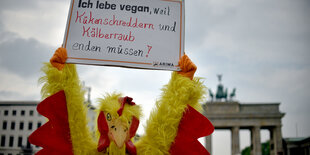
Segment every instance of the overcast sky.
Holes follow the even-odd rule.
[[[310,60],[310,0],[305,0],[189,0],[185,1],[186,26],[185,51],[198,67],[196,75],[205,78],[205,85],[215,91],[218,83],[216,74],[223,74],[222,84],[230,91],[236,86],[237,94],[236,99],[242,103],[280,103],[280,110],[286,114],[282,121],[283,125],[282,129],[283,137],[310,136],[310,102]],[[40,68],[43,62],[47,62],[54,52],[62,43],[66,23],[70,0],[0,0],[0,100],[40,100],[40,86],[36,82],[41,75]],[[81,80],[85,81],[86,85],[92,88],[92,101],[96,104],[96,99],[106,92],[118,91],[133,97],[137,104],[141,104],[144,109],[146,119],[150,110],[159,96],[161,87],[167,83],[170,77],[170,71],[156,71],[93,66],[84,66],[78,65]],[[230,140],[224,137],[231,137],[229,132],[216,131],[214,135],[213,149],[215,154],[230,154]],[[241,140],[241,150],[249,143],[249,132],[242,131]],[[220,149],[223,145],[229,148]],[[143,131],[141,126],[139,132]]]

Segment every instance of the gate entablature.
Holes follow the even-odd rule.
[[[239,129],[250,129],[251,133],[251,141],[252,149],[251,154],[257,155],[261,155],[260,133],[260,129],[269,129],[271,137],[270,143],[271,147],[271,154],[275,154],[283,152],[282,143],[282,134],[281,129],[282,125],[281,120],[285,114],[279,111],[279,107],[280,103],[265,103],[245,104],[241,104],[237,102],[208,102],[202,106],[205,108],[205,115],[212,123],[216,129],[230,129],[232,134],[232,154],[240,154]],[[206,141],[208,151],[211,152],[211,137],[207,137]]]

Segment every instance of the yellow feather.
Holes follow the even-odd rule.
[[[156,101],[156,106],[151,113],[145,129],[145,134],[136,144],[138,154],[158,155],[163,154],[169,154],[169,149],[176,136],[179,124],[179,123],[188,104],[197,110],[203,109],[199,103],[203,98],[205,92],[205,88],[202,83],[201,79],[195,78],[191,80],[178,74],[174,71],[168,84],[164,86],[160,100]],[[42,69],[46,76],[40,78],[40,82],[44,84],[41,91],[43,99],[61,90],[65,90],[68,110],[69,124],[72,143],[75,155],[102,154],[96,151],[98,139],[93,139],[87,125],[87,108],[84,102],[84,92],[81,84],[79,80],[75,65],[70,64],[66,64],[63,70],[59,71],[48,63],[46,63]],[[100,104],[99,111],[109,112],[112,116],[118,116],[117,111],[120,106],[117,99],[122,95],[118,93],[113,93],[105,96],[103,99],[99,99]],[[121,118],[123,122],[127,122],[134,116],[139,119],[142,115],[140,106],[137,105],[133,106],[126,104]],[[114,153],[121,154],[119,151],[125,154],[125,147],[118,149],[112,141],[111,144],[107,150],[110,154]]]
[[[87,117],[87,108],[84,102],[84,92],[77,73],[75,65],[70,64],[66,64],[64,68],[60,71],[54,67],[50,63],[46,63],[42,69],[46,76],[40,78],[39,82],[44,83],[41,91],[43,99],[63,89],[65,92],[67,104],[70,133],[73,147],[74,154],[77,155],[93,154],[93,153],[97,152],[96,149],[97,145],[96,141],[92,139],[91,133],[87,125],[88,124]]]
[[[162,89],[162,94],[160,100],[156,102],[156,106],[151,113],[146,126],[145,131],[145,135],[141,137],[140,141],[136,143],[138,154],[158,155],[163,154],[169,154],[169,149],[175,138],[178,130],[179,123],[188,104],[197,110],[201,110],[201,106],[199,103],[203,98],[205,92],[205,88],[199,78],[195,78],[191,80],[178,74],[175,72],[173,72],[170,82]]]

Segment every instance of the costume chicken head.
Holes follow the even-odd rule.
[[[126,150],[130,154],[136,154],[136,149],[131,140],[131,139],[135,134],[139,125],[139,119],[141,114],[141,110],[139,106],[132,102],[132,98],[128,97],[120,97],[120,94],[113,94],[111,95],[107,95],[104,99],[100,99],[100,104],[99,115],[97,121],[98,130],[100,134],[97,150],[100,152],[105,151],[112,152],[116,152],[120,151],[123,152]]]

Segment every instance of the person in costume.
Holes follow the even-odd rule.
[[[97,123],[97,136],[93,137],[87,125],[87,108],[84,102],[84,92],[74,64],[66,64],[67,53],[65,48],[58,48],[49,63],[45,63],[42,69],[45,75],[38,80],[44,84],[41,91],[43,101],[36,107],[39,113],[48,118],[49,121],[32,133],[29,138],[30,143],[39,146],[43,148],[36,154],[41,155],[57,155],[61,154],[70,155],[94,155],[108,154],[113,155],[132,154],[154,155],[179,154],[209,154],[207,150],[203,147],[197,139],[209,135],[214,131],[214,127],[208,119],[197,111],[203,110],[199,103],[202,99],[205,92],[205,88],[200,78],[194,78],[194,74],[197,68],[185,54],[180,60],[179,63],[181,71],[172,72],[171,78],[168,84],[163,87],[161,97],[157,102],[146,123],[145,132],[138,141],[134,142],[132,140],[139,125],[139,120],[141,116],[141,110],[140,106],[134,103],[132,98],[115,93],[109,94],[99,100]]]

